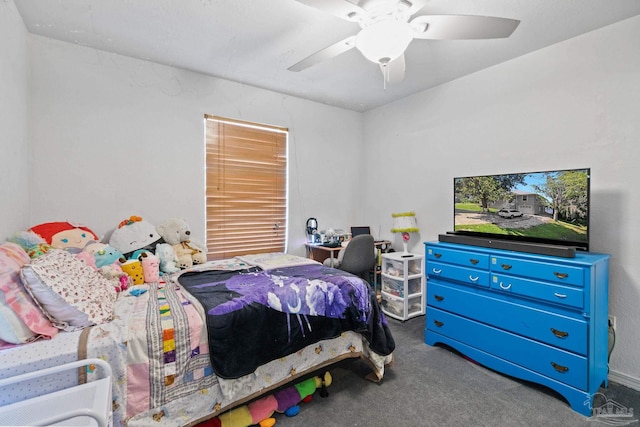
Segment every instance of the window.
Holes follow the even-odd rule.
[[[238,255],[273,252],[284,252],[286,248],[287,192],[287,129],[205,115],[206,141],[206,239],[209,259],[215,260],[231,258]]]

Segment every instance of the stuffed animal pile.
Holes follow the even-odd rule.
[[[141,217],[133,215],[119,223],[117,228],[110,235],[108,242],[101,242],[96,233],[86,226],[65,221],[41,223],[23,231],[17,232],[7,240],[21,246],[32,259],[41,256],[51,249],[61,249],[71,253],[111,281],[118,292],[128,289],[130,285],[157,282],[162,274],[174,273],[194,265],[206,262],[206,250],[200,245],[190,240],[191,231],[186,221],[182,219],[170,219],[159,228],[168,237],[166,243],[154,225],[146,221]]]
[[[328,370],[322,377],[316,376],[276,392],[270,395],[234,409],[217,417],[199,424],[199,427],[245,427],[256,425],[263,427],[272,427],[277,422],[272,416],[274,412],[283,413],[288,416],[295,416],[300,412],[299,402],[309,403],[315,390],[319,388],[321,397],[329,396],[326,387],[331,386],[332,378]]]
[[[98,237],[92,230],[85,226],[68,222],[51,222],[37,225],[26,231],[17,232],[7,240],[21,246],[32,259],[47,253],[51,249],[57,249],[64,250],[74,255],[94,270],[100,273],[112,283],[117,292],[123,291],[133,284],[133,280],[121,270],[122,253],[103,243],[98,242]]]
[[[131,216],[130,218],[123,220],[113,232],[109,240],[109,244],[117,249],[122,253],[126,260],[123,266],[134,279],[135,284],[149,283],[157,280],[157,275],[161,273],[173,273],[179,271],[176,265],[176,257],[175,252],[171,246],[165,243],[155,226],[138,216]],[[143,264],[146,264],[147,274],[144,274]],[[154,272],[157,266],[158,273]]]
[[[182,219],[170,219],[158,228],[138,216],[132,216],[120,222],[109,238],[108,243],[101,242],[96,233],[86,226],[65,221],[38,224],[25,231],[16,232],[8,241],[18,244],[32,259],[41,256],[51,249],[61,249],[71,253],[112,282],[118,292],[126,289],[133,284],[139,284],[157,282],[160,275],[173,273],[207,261],[205,248],[190,239],[191,232],[188,223]]]

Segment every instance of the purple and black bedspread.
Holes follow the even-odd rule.
[[[315,264],[287,267],[266,271],[256,268],[238,271],[226,271],[214,270],[183,273],[178,279],[179,283],[203,304],[206,315],[211,361],[216,374],[223,378],[236,378],[251,373],[259,366],[292,353],[321,340],[333,338],[348,330],[360,333],[367,341],[371,350],[381,355],[389,355],[396,345],[371,287],[362,279],[343,271]]]

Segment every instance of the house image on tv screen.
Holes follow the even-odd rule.
[[[524,214],[537,215],[552,215],[553,209],[550,205],[549,201],[544,198],[543,196],[536,193],[518,190],[512,191],[513,199],[496,203],[493,207],[497,209],[508,208],[514,209]]]

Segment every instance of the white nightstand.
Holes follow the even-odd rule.
[[[392,317],[403,321],[425,313],[425,283],[423,271],[423,255],[400,253],[395,252],[382,254],[381,281],[382,311]]]

